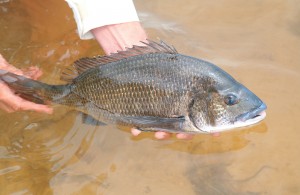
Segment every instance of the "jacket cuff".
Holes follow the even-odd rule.
[[[78,34],[81,39],[90,39],[94,37],[92,33],[91,34],[91,29],[107,25],[122,23],[137,21],[139,21],[139,19],[134,6],[132,0],[65,0],[73,10],[74,16],[77,26]]]

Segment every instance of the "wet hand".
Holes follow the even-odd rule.
[[[96,28],[91,30],[95,38],[101,46],[104,51],[107,55],[110,55],[111,53],[115,53],[119,51],[125,50],[127,48],[125,47],[130,48],[134,45],[144,45],[140,42],[142,41],[147,42],[147,36],[145,31],[139,22],[133,21],[135,22],[129,22],[117,24],[108,25]]]
[[[155,138],[161,140],[168,139],[170,138],[172,134],[171,133],[163,132],[155,132]],[[179,139],[185,140],[189,140],[193,138],[195,136],[191,134],[179,133],[175,136]],[[133,136],[137,136],[141,133],[143,132],[137,129],[133,128],[132,127],[131,132]],[[210,134],[214,137],[219,137],[220,135],[220,133],[218,132],[214,132],[216,133],[212,133]]]
[[[170,138],[172,134],[171,133],[163,132],[155,132],[155,138],[161,140],[168,139]],[[178,139],[183,139],[187,140],[192,139],[194,135],[191,134],[180,133],[176,134],[176,136]],[[143,132],[137,129],[133,128],[132,127],[131,132],[133,136],[137,136],[141,133]]]
[[[0,109],[10,113],[13,112],[20,110],[32,110],[38,112],[46,113],[50,114],[54,111],[52,109],[45,105],[36,104],[32,102],[25,100],[18,96],[5,84],[0,80]],[[0,69],[8,71],[16,74],[25,76],[32,79],[36,79],[42,75],[42,72],[36,67],[30,67],[28,70],[24,71],[18,69],[11,65],[3,58],[1,54],[0,55]]]

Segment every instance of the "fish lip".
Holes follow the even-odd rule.
[[[253,109],[246,113],[244,113],[240,115],[235,118],[235,121],[233,121],[229,124],[223,126],[215,127],[209,126],[211,127],[206,128],[202,128],[201,131],[207,133],[211,133],[220,132],[228,130],[235,128],[238,128],[252,125],[257,123],[264,119],[266,116],[266,112],[264,111],[268,108],[267,107],[263,102],[259,107]]]
[[[257,116],[264,116],[261,118],[264,118],[266,114],[264,113],[266,112],[264,112],[267,108],[266,104],[262,103],[259,107],[255,108],[250,111],[246,113],[240,114],[242,115],[237,116],[235,121],[240,121],[244,122],[250,119],[253,119]]]

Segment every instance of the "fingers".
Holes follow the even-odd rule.
[[[162,132],[155,132],[155,138],[160,140],[167,139],[172,135],[170,133]],[[133,136],[138,136],[142,131],[139,130],[135,128],[133,128],[132,127],[131,132]]]
[[[1,82],[0,83],[0,109],[10,113],[10,112],[14,112],[20,110],[29,110],[50,114],[53,112],[53,109],[45,105],[36,104],[32,102],[25,100],[18,96],[14,94],[14,93],[8,86]],[[18,69],[11,65],[3,58],[1,54],[0,55],[0,69],[6,70],[13,73],[20,75],[24,75],[24,76],[32,79],[36,79],[42,75],[42,71],[37,67],[32,66],[27,69],[23,71],[19,69]]]
[[[131,131],[132,135],[137,136],[141,133],[141,131],[137,129],[133,128],[131,128]]]
[[[22,100],[17,102],[11,103],[6,103],[0,102],[0,109],[1,109],[9,113],[10,113],[21,110],[29,110],[38,112],[42,113],[51,114],[53,113],[53,109],[45,105],[41,105],[30,102],[25,100]]]
[[[20,110],[30,110],[45,113],[50,114],[54,111],[52,109],[45,105],[36,104],[23,99],[20,97],[14,94],[5,84],[1,83],[0,84],[0,108],[7,112],[12,112]]]
[[[42,74],[42,72],[38,67],[34,66],[28,68],[24,70],[23,71],[17,68],[10,64],[5,60],[1,54],[0,55],[0,69],[6,70],[15,74],[22,75],[24,75],[26,77],[31,78],[35,80],[41,76]]]
[[[212,136],[215,137],[219,137],[220,135],[220,133],[218,132],[212,133]]]
[[[155,132],[154,137],[155,135],[155,138],[160,140],[169,139],[171,137],[171,133],[163,132]],[[193,138],[193,135],[189,134],[180,133],[176,134],[176,136],[179,140],[180,139],[188,140]],[[141,132],[141,131],[135,128],[133,128],[132,127],[131,132],[133,136],[138,136]]]
[[[18,69],[13,66],[9,64],[0,64],[0,69],[6,70],[15,74],[19,75],[23,75],[23,72],[19,69]]]
[[[38,67],[34,66],[32,66],[25,70],[23,70],[24,75],[35,80],[39,78],[42,74],[42,72]]]
[[[11,99],[3,100],[1,101],[2,108],[8,112],[13,112],[21,110],[27,110],[39,112],[48,114],[52,114],[54,110],[46,105],[42,105],[33,103],[34,102],[27,101],[17,96],[13,96],[9,98]]]
[[[8,65],[9,65],[9,64],[0,53],[0,68],[4,67]]]
[[[14,112],[13,108],[12,108],[9,106],[5,104],[0,101],[0,109],[5,111],[6,112],[10,113]]]
[[[48,107],[49,106],[37,104],[24,100],[23,100],[19,107],[19,110],[28,110],[44,113],[48,114],[52,114],[53,113],[53,109]]]
[[[190,140],[191,139],[195,136],[191,134],[178,133],[176,136],[178,139]]]
[[[171,137],[171,134],[166,132],[155,132],[155,138],[161,140],[167,139]]]

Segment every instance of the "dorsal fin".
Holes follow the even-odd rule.
[[[74,62],[72,66],[68,68],[62,73],[61,80],[65,81],[70,82],[80,74],[85,71],[92,68],[105,64],[117,61],[126,58],[139,55],[153,53],[162,53],[177,54],[177,50],[173,47],[162,41],[158,42],[147,40],[149,42],[140,42],[144,44],[144,46],[139,46],[135,45],[131,48],[126,48],[126,50],[124,51],[119,51],[108,56],[98,56],[90,58],[82,58]]]

